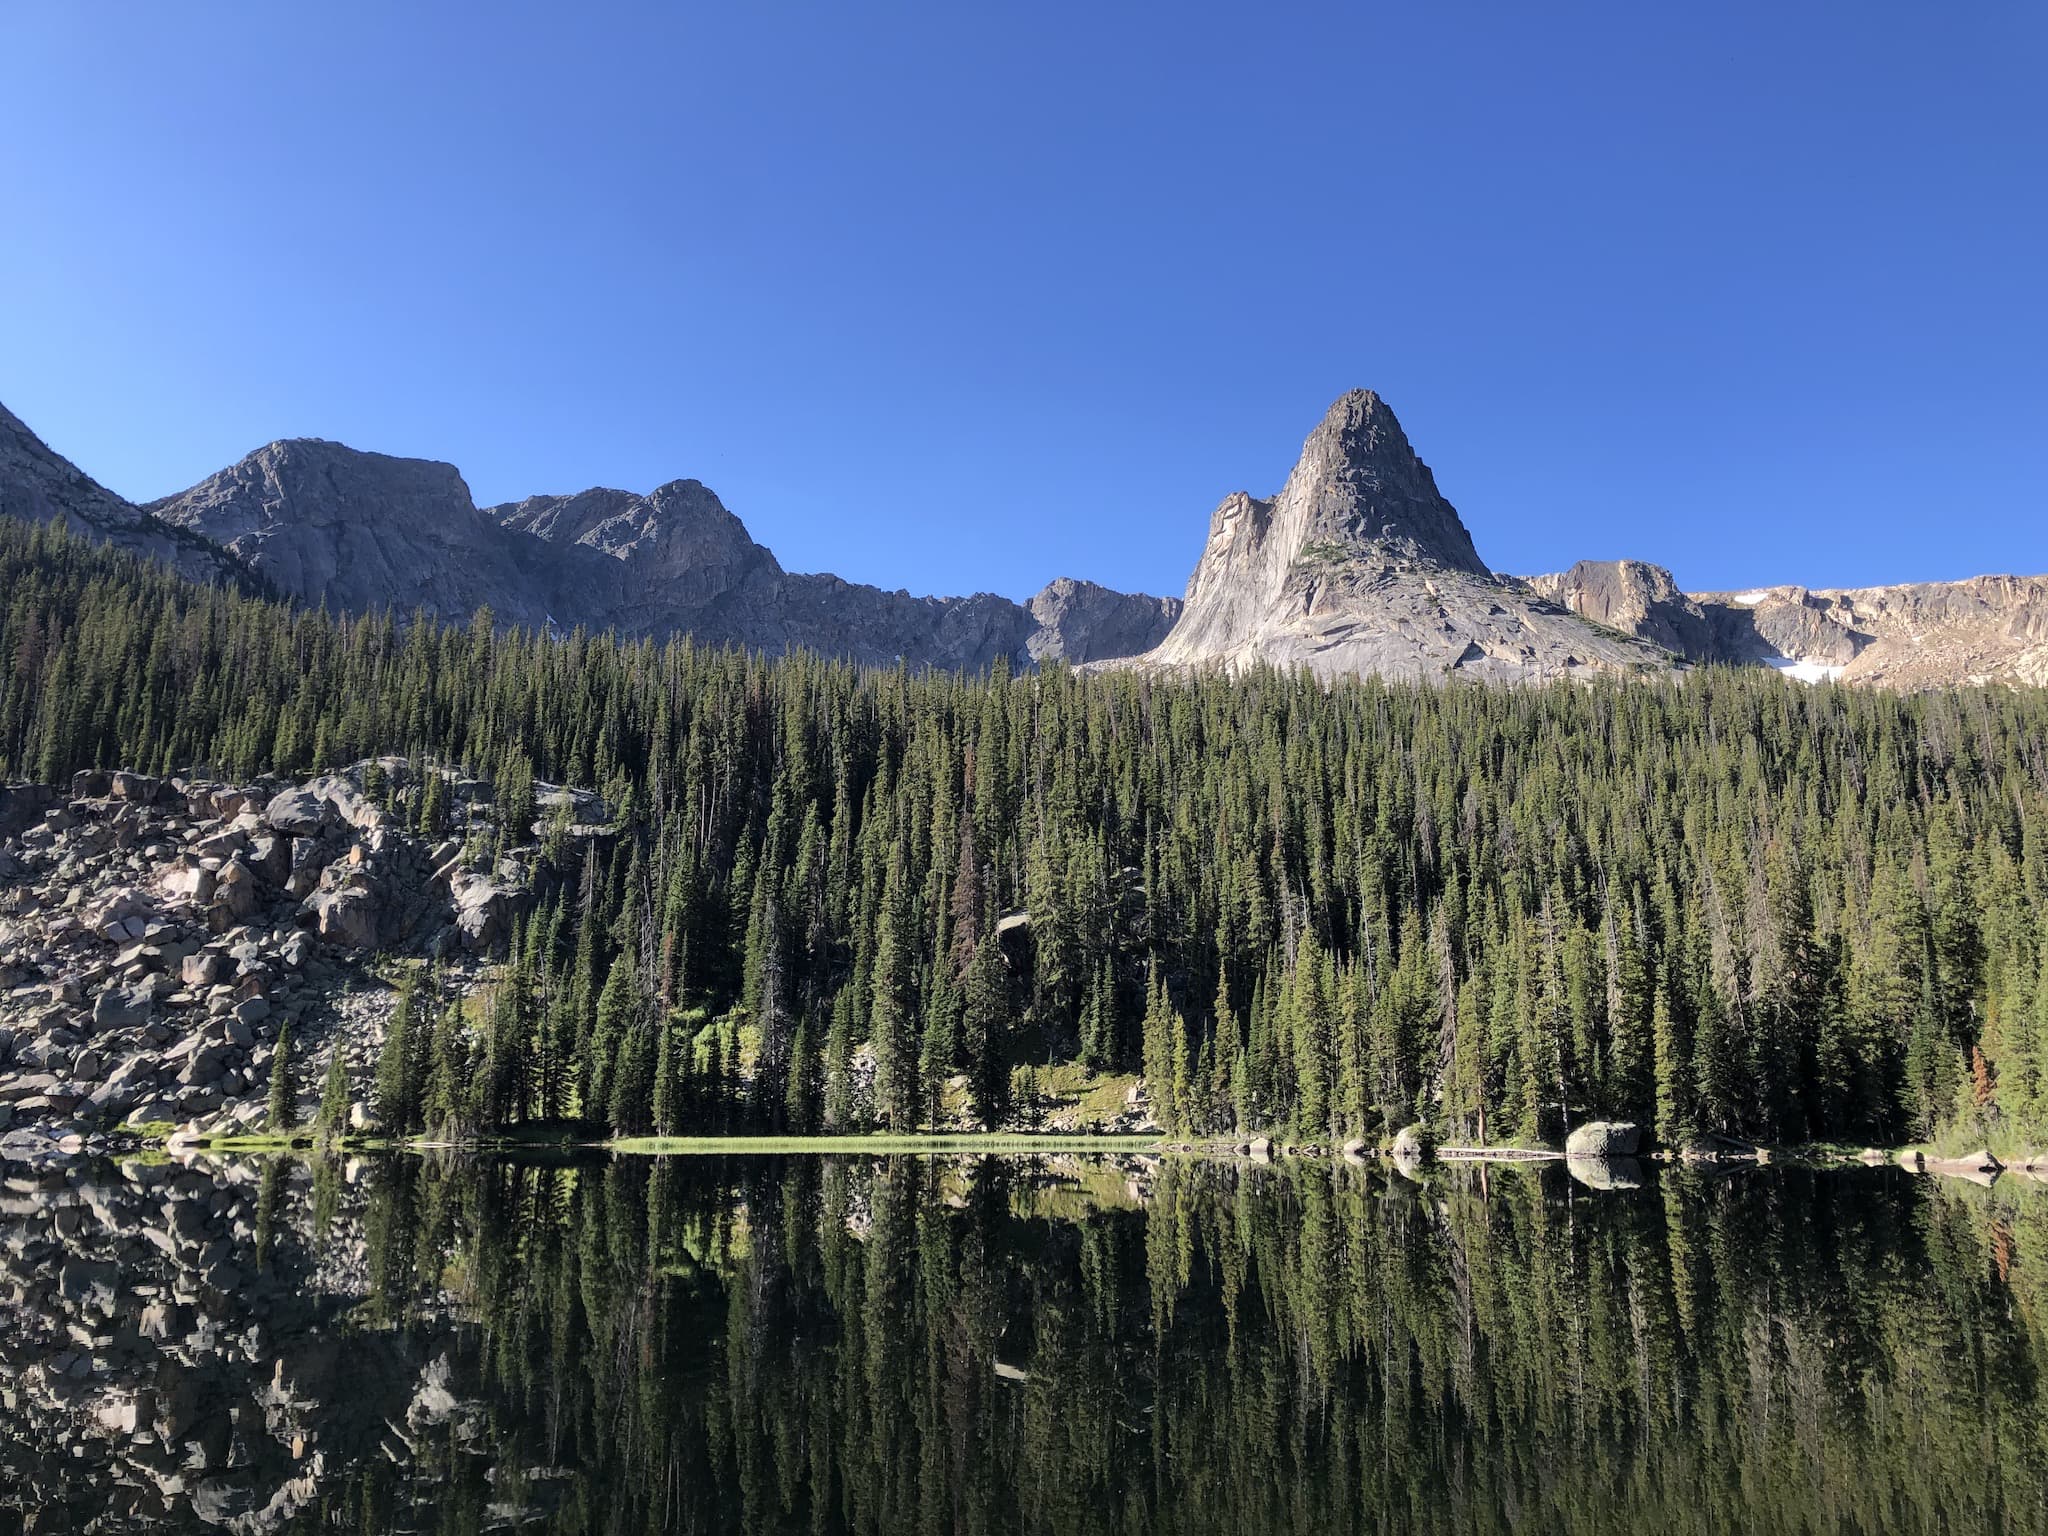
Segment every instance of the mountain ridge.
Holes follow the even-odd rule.
[[[1510,681],[1648,673],[1701,664],[1771,667],[1795,679],[1906,688],[2004,681],[2048,686],[2048,576],[2001,575],[1854,589],[1774,584],[1732,592],[1686,592],[1667,568],[1637,559],[1586,561],[1530,578],[1495,574],[1382,396],[1356,389],[1335,400],[1310,433],[1282,488],[1269,499],[1234,491],[1218,504],[1183,598],[1126,593],[1063,577],[1023,601],[992,593],[926,597],[788,569],[704,483],[682,476],[643,493],[603,486],[479,507],[456,465],[370,452],[320,438],[277,439],[181,492],[137,505],[97,484],[0,405],[0,514],[53,523],[166,563],[193,579],[275,590],[302,603],[466,621],[478,608],[524,628],[612,630],[632,639],[683,634],[771,653],[798,647],[871,665],[927,665],[967,671],[1052,664],[1184,669],[1305,666],[1319,675]]]

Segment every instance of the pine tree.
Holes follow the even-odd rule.
[[[392,1133],[404,1133],[417,1128],[419,1117],[419,1086],[414,1075],[418,1049],[417,991],[415,974],[408,972],[400,987],[397,1001],[379,1054],[374,1093],[375,1112],[381,1124]]]
[[[962,1033],[962,1042],[969,1065],[967,1080],[970,1107],[983,1129],[995,1129],[1008,1115],[1011,1071],[1009,979],[999,943],[987,938],[975,948],[966,973]]]
[[[876,1089],[880,1111],[890,1130],[904,1132],[915,1130],[920,1102],[919,1054],[915,1043],[904,905],[906,901],[903,847],[899,841],[891,858],[879,916],[872,986],[873,994],[869,1033],[876,1059]]]
[[[288,1022],[280,1025],[270,1065],[270,1084],[267,1106],[267,1125],[271,1135],[286,1135],[292,1130],[296,1119],[296,1099],[292,1076],[290,1027]]]
[[[338,1032],[331,1046],[315,1128],[316,1139],[323,1144],[331,1143],[341,1138],[348,1130],[351,1104],[349,1082],[346,1068],[345,1041]]]

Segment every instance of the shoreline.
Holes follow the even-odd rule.
[[[43,1151],[61,1155],[210,1154],[234,1156],[329,1153],[448,1152],[485,1156],[601,1153],[625,1157],[824,1155],[936,1156],[973,1154],[1005,1156],[1116,1154],[1201,1157],[1264,1164],[1329,1160],[1363,1166],[1380,1161],[1411,1171],[1435,1162],[1446,1164],[1584,1164],[1647,1163],[1717,1166],[1786,1165],[1818,1169],[1889,1168],[1987,1182],[2007,1172],[2048,1183],[2048,1151],[2015,1151],[2001,1158],[1985,1150],[1949,1156],[1926,1144],[1871,1149],[1822,1144],[1721,1150],[1709,1155],[1667,1148],[1624,1157],[1575,1157],[1554,1146],[1443,1146],[1424,1159],[1400,1157],[1387,1146],[1296,1141],[1264,1137],[1178,1137],[1163,1133],[1014,1132],[866,1133],[799,1136],[759,1135],[592,1137],[563,1132],[462,1139],[392,1138],[360,1133],[321,1140],[308,1132],[187,1137],[150,1128],[52,1137]]]

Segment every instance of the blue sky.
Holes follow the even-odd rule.
[[[2048,14],[2036,0],[1724,3],[1084,4],[146,4],[112,0],[0,10],[0,398],[88,472],[137,499],[177,490],[273,437],[310,434],[459,464],[479,500],[698,476],[792,567],[919,590],[1028,592],[1060,573],[1177,593],[1226,492],[1272,493],[1327,402],[1354,385],[1386,396],[1496,568],[1528,572],[1624,554],[1667,563],[1694,590],[1793,580],[1821,586],[2048,568]]]

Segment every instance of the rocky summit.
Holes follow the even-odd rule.
[[[1325,677],[1363,673],[1410,680],[1467,677],[1510,681],[1667,669],[1671,659],[1653,644],[1600,629],[1528,588],[1493,577],[1480,558],[1468,531],[1382,399],[1367,390],[1338,399],[1309,437],[1282,491],[1270,501],[1233,493],[1213,513],[1208,541],[1192,578],[1180,622],[1141,662],[1168,667],[1302,665]]]

